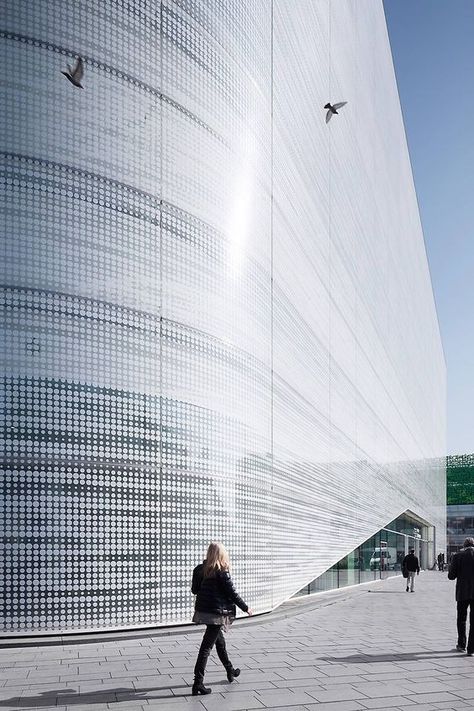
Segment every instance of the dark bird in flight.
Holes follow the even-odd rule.
[[[81,82],[84,72],[84,66],[82,58],[79,57],[76,59],[76,63],[73,70],[69,65],[67,65],[68,71],[63,71],[61,72],[75,87],[80,88],[84,88],[80,82]]]
[[[344,102],[334,103],[336,104],[332,105],[328,102],[323,108],[328,109],[326,116],[326,122],[327,124],[330,120],[333,114],[338,114],[338,109],[342,108],[347,102],[345,100]]]

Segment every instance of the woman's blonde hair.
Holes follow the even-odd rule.
[[[219,570],[224,570],[228,571],[230,566],[229,555],[223,544],[219,542],[211,542],[208,548],[203,573],[204,577],[208,577],[214,575]]]

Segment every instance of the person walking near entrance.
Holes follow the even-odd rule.
[[[204,677],[207,661],[214,644],[219,658],[227,672],[227,678],[230,683],[240,675],[240,670],[233,667],[228,657],[223,632],[228,630],[232,621],[236,614],[236,605],[250,616],[252,612],[236,591],[229,571],[230,565],[228,553],[222,543],[213,542],[209,545],[205,561],[194,568],[192,582],[192,593],[196,595],[195,608],[193,622],[206,625],[206,630],[199,651],[194,670],[194,682],[192,688],[192,695],[209,694],[212,690],[204,685]]]
[[[444,553],[440,552],[437,557],[438,569],[439,571],[443,571],[444,569],[445,562],[444,557]]]
[[[470,608],[470,624],[469,635],[467,645],[467,656],[473,656],[474,652],[474,538],[468,537],[464,543],[464,547],[461,551],[454,555],[449,567],[448,578],[456,581],[457,621],[458,638],[456,649],[459,651],[466,651],[466,626],[468,609]]]
[[[403,559],[402,568],[407,573],[406,580],[406,592],[415,592],[414,585],[415,587],[415,575],[419,575],[420,569],[418,558],[415,555],[415,551],[413,548],[409,550],[409,554]]]

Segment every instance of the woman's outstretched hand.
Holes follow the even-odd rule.
[[[247,615],[250,616],[254,615],[253,614],[253,611],[250,609],[247,610]]]

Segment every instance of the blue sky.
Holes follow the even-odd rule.
[[[448,453],[474,453],[474,110],[474,0],[384,0],[384,4],[405,125],[447,364],[448,384]]]

